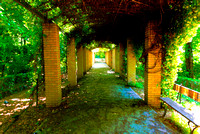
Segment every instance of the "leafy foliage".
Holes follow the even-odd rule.
[[[200,58],[199,54],[200,50],[199,52],[200,46],[200,28],[198,28],[196,36],[194,37],[193,38],[190,45],[192,46],[193,61],[193,65],[194,79],[199,79],[200,77],[199,66],[200,68]],[[180,52],[179,58],[180,56],[179,66],[178,77],[187,77],[189,76],[189,72],[186,69],[186,67],[185,54],[186,56],[190,54],[189,53],[184,51],[187,44],[186,43],[183,47],[183,50],[181,51]]]
[[[105,53],[103,52],[96,52],[95,54],[95,58],[105,58]]]
[[[41,49],[42,43],[42,31],[41,22],[29,12],[14,2],[3,1],[0,6],[0,21],[2,25],[0,26],[2,30],[0,34],[0,71],[1,77],[0,81],[1,85],[1,94],[0,98],[8,94],[15,92],[15,90],[21,90],[29,86],[33,86],[38,76],[42,71],[42,53]],[[13,87],[17,84],[20,84],[19,89]],[[42,76],[39,77],[42,79]]]
[[[59,35],[60,43],[60,54],[61,52],[60,56],[61,68],[61,74],[63,74],[67,72],[67,35],[62,32],[61,31]]]
[[[195,35],[200,24],[198,18],[200,18],[199,14],[198,14],[200,10],[197,6],[190,3],[190,1],[185,0],[184,2],[179,4],[172,8],[168,11],[168,14],[165,14],[164,18],[166,17],[165,23],[165,27],[168,29],[164,29],[165,35],[164,33],[163,37],[165,40],[164,44],[165,46],[165,60],[163,64],[164,68],[163,67],[162,91],[163,95],[165,95],[169,96],[174,82],[177,76],[178,54],[178,50],[180,46],[182,46],[191,40]],[[169,18],[169,14],[172,14],[170,15],[171,19]]]
[[[97,48],[102,48],[113,49],[115,46],[116,45],[110,42],[104,41],[106,42],[98,41],[93,40],[93,42],[92,40],[90,44],[85,44],[86,47],[90,50]]]
[[[200,80],[190,78],[186,77],[178,77],[177,81],[176,82],[176,83],[181,84],[184,86],[189,88],[200,92]]]
[[[129,82],[128,84],[129,86],[143,89],[144,88],[143,83],[138,82],[134,83],[133,82]]]
[[[43,81],[43,68],[42,35],[42,21],[35,16],[30,12],[19,5],[16,2],[4,0],[0,4],[0,23],[1,21],[0,30],[1,28],[0,35],[0,76],[1,74],[0,83],[0,98],[5,97],[5,96],[24,89],[31,88],[30,93],[33,91],[36,84],[37,78],[41,84]],[[67,46],[67,36],[64,32],[60,32],[60,40],[61,58],[60,56],[61,62],[61,70],[63,74],[67,72],[67,58],[66,53],[67,49],[66,44]],[[54,15],[59,14],[59,10],[55,9],[48,13],[50,15]],[[37,1],[33,3],[32,7],[36,7],[42,3]],[[45,7],[44,10],[46,10],[51,7]]]

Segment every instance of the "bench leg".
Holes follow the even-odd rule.
[[[177,97],[176,101],[180,100],[179,101],[180,105],[181,104],[181,100],[182,96],[180,92],[179,91]]]
[[[188,121],[188,125],[190,129],[191,132],[192,130],[190,126],[190,122],[192,121]]]
[[[193,133],[195,130],[196,129],[199,127],[200,127],[200,126],[196,126],[191,132],[191,134],[193,134]]]
[[[167,108],[164,108],[164,113],[162,117],[164,118],[167,112]]]
[[[178,101],[179,97],[179,91],[176,99],[176,101]]]

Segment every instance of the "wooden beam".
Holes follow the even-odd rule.
[[[22,6],[26,9],[28,10],[35,15],[41,19],[46,22],[49,21],[47,17],[43,15],[38,11],[31,6],[26,2],[23,0],[13,0]]]

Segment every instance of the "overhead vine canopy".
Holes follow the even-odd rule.
[[[29,10],[37,15],[37,16],[46,21],[52,21],[56,22],[59,26],[62,26],[67,24],[71,24],[76,27],[78,26],[82,26],[86,24],[101,24],[109,21],[115,21],[116,17],[121,14],[133,15],[138,14],[147,14],[157,12],[159,13],[161,9],[165,8],[169,5],[174,6],[179,0],[173,1],[175,0],[167,0],[163,1],[159,0],[108,0],[42,0],[44,1],[37,0],[33,2],[32,0],[13,0],[15,1]]]
[[[140,49],[137,48],[144,46],[145,28],[148,20],[154,19],[159,21],[157,34],[162,35],[162,47],[165,52],[161,52],[165,53],[164,68],[164,72],[166,76],[163,82],[163,88],[170,89],[168,85],[172,85],[177,71],[177,62],[175,57],[179,46],[181,46],[186,43],[195,36],[198,27],[200,27],[200,9],[198,0],[3,0],[0,4],[0,17],[2,24],[2,33],[1,37],[3,41],[2,43],[14,44],[12,38],[18,41],[20,36],[23,42],[37,44],[38,47],[32,47],[39,49],[41,44],[42,30],[41,24],[44,22],[51,22],[56,23],[60,28],[61,34],[61,44],[67,44],[67,39],[69,34],[76,37],[76,43],[82,45],[85,43],[89,44],[90,49],[94,48],[100,45],[104,47],[108,45],[101,43],[105,41],[116,44],[120,41],[125,41],[119,43],[126,45],[126,39],[129,37],[134,40],[134,46],[136,51]],[[97,41],[96,46],[90,42],[94,40]],[[33,49],[31,50],[29,55],[34,55]],[[2,56],[5,60],[7,56],[3,55]],[[61,50],[65,51],[62,46],[61,45]],[[34,14],[38,17],[33,17]],[[119,41],[116,43],[112,41]],[[8,46],[7,44],[1,46]],[[8,63],[9,59],[4,65]],[[5,48],[2,52],[6,51]],[[64,54],[62,57],[66,57]],[[168,79],[169,76],[171,80]],[[11,31],[13,31],[11,35]],[[19,62],[20,58],[18,58]]]

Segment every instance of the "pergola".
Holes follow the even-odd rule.
[[[45,78],[46,100],[47,107],[55,107],[60,105],[62,97],[61,86],[60,63],[59,28],[69,23],[71,23],[75,28],[70,34],[70,40],[68,46],[67,56],[68,60],[68,81],[70,82],[70,86],[77,86],[77,79],[83,77],[84,73],[90,69],[93,64],[94,54],[82,45],[85,43],[89,43],[93,40],[102,41],[109,41],[118,45],[113,49],[107,52],[106,53],[106,63],[123,77],[123,57],[125,48],[127,48],[127,82],[135,82],[136,76],[136,57],[134,51],[135,48],[133,43],[144,42],[145,51],[143,54],[143,58],[145,58],[145,101],[150,105],[156,107],[160,107],[160,102],[159,98],[161,95],[161,89],[160,85],[161,79],[162,49],[162,28],[160,24],[162,20],[163,9],[170,4],[173,5],[178,1],[170,0],[45,0],[36,4],[25,0],[13,0],[15,1],[37,16],[44,21],[43,26],[43,44],[45,71]],[[96,33],[83,34],[82,29],[87,22],[94,31]],[[78,45],[75,45],[75,38],[78,33],[82,38]],[[75,48],[77,51],[78,69],[76,69],[76,53]]]

